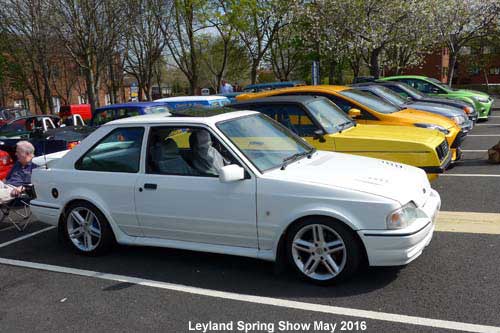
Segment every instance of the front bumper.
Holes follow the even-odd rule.
[[[488,102],[485,103],[481,102],[476,102],[476,108],[478,112],[478,119],[487,119],[489,116],[490,115],[493,102],[493,98],[489,97]]]
[[[474,126],[474,122],[472,120],[468,119],[461,125],[461,132],[465,134],[466,134],[471,130],[472,130]]]
[[[461,146],[467,135],[468,134],[461,131],[456,135],[456,136],[450,147],[452,154],[452,162],[459,161],[462,155],[462,151]]]
[[[428,218],[422,218],[416,221],[408,228],[397,230],[359,230],[358,234],[363,242],[366,250],[369,263],[370,266],[398,266],[407,264],[420,256],[424,249],[431,241],[435,227],[435,222],[441,203],[439,195],[435,190],[431,190],[431,193],[428,199],[421,208],[426,214]]]

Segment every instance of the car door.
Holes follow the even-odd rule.
[[[134,204],[135,188],[140,165],[141,150],[144,133],[144,127],[120,127],[113,130],[101,139],[80,158],[75,164],[75,168],[79,170],[77,178],[74,173],[69,175],[66,181],[70,183],[70,188],[78,188],[80,184],[84,184],[84,188],[94,195],[94,199],[104,205],[105,210],[110,214],[117,225],[125,233],[132,236],[141,236],[142,234],[136,217]]]
[[[191,136],[197,131],[209,131],[205,128],[190,126],[154,126],[150,128],[145,166],[145,173],[141,174],[137,180],[135,202],[137,216],[146,237],[253,248],[257,248],[256,207],[256,178],[250,175],[244,180],[227,183],[221,182],[215,173],[202,173],[198,168],[200,164],[194,149],[195,141]],[[211,146],[223,155],[227,163],[244,165],[211,133]]]

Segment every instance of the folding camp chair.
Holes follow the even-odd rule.
[[[0,223],[3,222],[11,223],[18,231],[24,231],[31,222],[31,217],[30,202],[34,197],[34,192],[32,183],[31,184],[23,185],[24,189],[23,193],[19,196],[7,201],[0,202],[0,213],[1,211]],[[0,229],[0,231],[6,229],[7,228]]]

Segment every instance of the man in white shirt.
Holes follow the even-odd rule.
[[[228,93],[232,93],[233,92],[233,88],[231,84],[229,84],[226,80],[222,80],[221,82],[221,86],[220,93],[224,94]]]

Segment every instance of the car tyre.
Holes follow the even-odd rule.
[[[115,242],[114,234],[107,220],[100,210],[89,202],[83,201],[79,201],[71,204],[66,208],[60,222],[60,231],[63,236],[65,241],[76,253],[89,256],[98,256],[108,253],[111,249]]]
[[[360,266],[363,260],[363,250],[362,246],[352,230],[344,224],[338,221],[325,217],[311,217],[293,225],[289,231],[286,243],[286,249],[288,261],[298,275],[307,281],[322,285],[328,285],[337,283],[345,280],[354,274]]]

